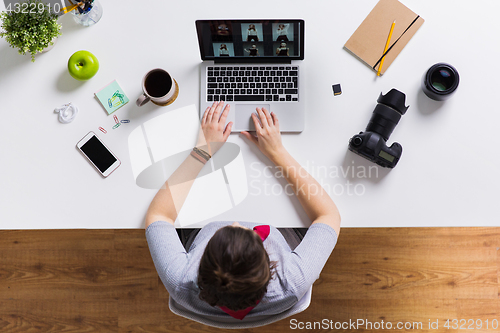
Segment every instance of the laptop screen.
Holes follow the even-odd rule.
[[[277,62],[304,59],[304,21],[295,19],[287,20],[268,20],[247,19],[243,20],[197,20],[196,25],[202,60],[211,60],[229,62],[235,61],[254,62]]]

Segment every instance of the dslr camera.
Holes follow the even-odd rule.
[[[405,94],[395,89],[391,89],[386,95],[381,94],[377,100],[377,104],[365,131],[355,135],[349,140],[349,150],[383,167],[394,168],[400,159],[402,152],[402,146],[395,141],[389,148],[386,143],[400,119],[406,112],[409,106],[405,106]]]

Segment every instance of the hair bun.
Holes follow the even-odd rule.
[[[219,269],[220,270],[216,270],[215,273],[216,276],[220,286],[223,287],[228,288],[229,283],[230,285],[231,279],[230,274],[226,272],[224,272]]]

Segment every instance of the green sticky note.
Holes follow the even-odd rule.
[[[113,113],[121,107],[129,102],[129,100],[119,85],[116,80],[112,81],[112,82],[95,94],[98,99],[105,109],[107,111],[108,115]]]

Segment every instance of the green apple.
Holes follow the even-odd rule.
[[[98,72],[99,68],[99,63],[96,57],[91,53],[87,51],[82,50],[74,53],[70,58],[68,62],[68,69],[71,76],[76,79],[81,81],[87,80],[91,78]]]

